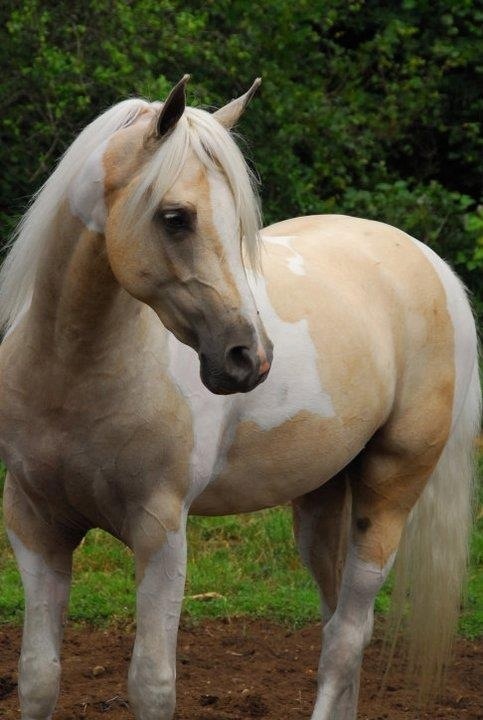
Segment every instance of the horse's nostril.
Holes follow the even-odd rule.
[[[268,374],[270,368],[271,352],[268,361],[264,353],[258,352],[256,345],[227,345],[221,358],[216,353],[210,354],[199,352],[200,362],[200,373],[202,381],[208,389],[217,394],[229,394],[237,392],[248,392],[264,381]]]
[[[244,346],[232,346],[226,353],[226,369],[231,376],[240,380],[244,379],[253,372],[255,363],[248,347]]]

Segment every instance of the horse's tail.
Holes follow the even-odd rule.
[[[407,634],[409,670],[418,678],[422,700],[427,700],[441,688],[445,670],[449,660],[458,621],[468,568],[469,538],[473,520],[475,493],[476,445],[475,440],[480,428],[481,406],[477,343],[475,343],[474,364],[470,382],[466,382],[466,397],[436,468],[412,513],[403,535],[395,567],[395,581],[389,625],[394,643],[403,621]]]

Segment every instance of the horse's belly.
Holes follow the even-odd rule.
[[[191,505],[191,514],[218,515],[253,511],[282,504],[317,488],[340,471],[360,452],[368,438],[368,429],[361,426],[358,431],[345,426],[338,417],[324,418],[306,411],[302,411],[277,427],[264,431],[252,421],[244,422],[239,425],[234,440],[225,456],[220,463],[221,470]]]

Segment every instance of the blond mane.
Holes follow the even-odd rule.
[[[19,223],[8,245],[10,249],[0,271],[0,330],[7,332],[30,303],[38,268],[60,204],[65,199],[69,186],[91,153],[118,130],[133,123],[141,111],[154,106],[142,99],[130,99],[117,104],[98,117],[84,129],[63,156],[54,172],[35,195],[29,208]],[[253,265],[257,266],[260,222],[260,209],[253,176],[247,166],[242,154],[230,134],[209,113],[199,109],[187,108],[173,132],[163,141],[148,163],[135,192],[126,205],[125,212],[128,220],[135,221],[139,212],[149,213],[158,205],[161,198],[174,183],[186,159],[188,149],[192,149],[207,167],[215,167],[224,173],[231,187],[249,259]]]

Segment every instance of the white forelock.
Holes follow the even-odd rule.
[[[124,210],[125,222],[137,224],[152,216],[164,196],[174,184],[186,161],[189,149],[193,151],[201,162],[209,169],[220,171],[225,175],[233,195],[241,232],[250,262],[254,267],[258,266],[259,232],[261,219],[259,202],[255,187],[255,180],[247,165],[241,152],[230,133],[209,113],[197,108],[187,108],[174,129],[161,143],[146,166],[134,191],[125,203]]]

